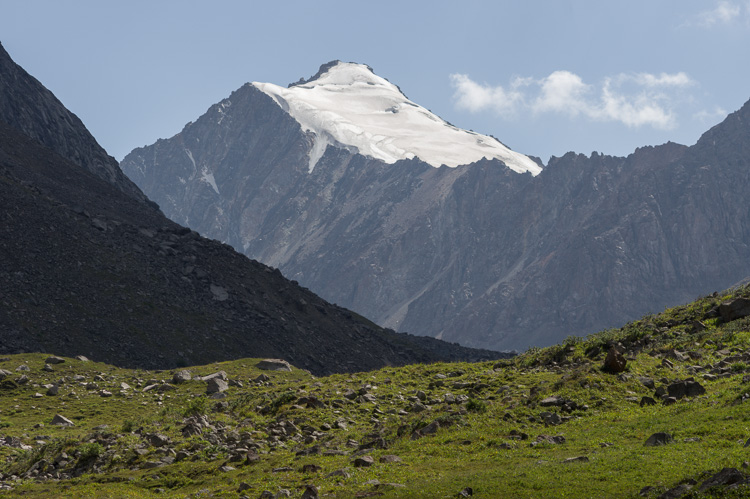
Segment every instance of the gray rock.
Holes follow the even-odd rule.
[[[57,385],[51,385],[53,386],[49,387],[46,393],[49,396],[54,396],[58,395],[59,391],[59,386]]]
[[[706,393],[705,388],[697,382],[691,379],[688,379],[667,385],[668,396],[678,399],[686,397],[694,397],[702,395]]]
[[[75,426],[75,424],[70,420],[63,416],[59,414],[56,414],[53,418],[51,422],[52,425],[67,426]]]
[[[256,367],[262,370],[279,371],[291,371],[292,369],[290,364],[284,360],[278,359],[265,359],[257,363]]]
[[[556,406],[561,406],[565,404],[565,400],[561,397],[557,396],[552,396],[539,401],[539,405],[543,407]]]
[[[317,499],[319,496],[318,488],[316,486],[312,485],[306,485],[305,489],[301,497],[301,499]]]
[[[699,488],[699,491],[702,492],[713,487],[730,485],[743,482],[746,480],[746,475],[736,468],[723,468],[722,470],[703,482]]]
[[[659,496],[658,495],[658,499],[678,499],[686,494],[692,489],[692,485],[688,484],[682,484],[668,490]]]
[[[384,455],[379,458],[379,462],[384,463],[395,463],[402,462],[402,460],[399,456],[393,455]]]
[[[191,380],[192,376],[190,372],[186,370],[181,370],[176,372],[175,372],[173,376],[173,382],[174,384],[178,384],[186,382]]]
[[[49,356],[45,361],[46,364],[57,364],[64,363],[65,359],[55,356]]]
[[[586,456],[577,456],[579,457],[574,457],[568,458],[562,461],[564,463],[585,462],[589,462],[589,458]]]
[[[561,435],[553,436],[543,435],[539,435],[535,441],[531,443],[531,446],[535,446],[541,444],[545,444],[543,443],[557,445],[565,443],[566,441],[565,437]]]
[[[656,446],[665,445],[669,443],[673,440],[671,435],[665,432],[658,432],[653,434],[648,438],[644,444],[646,446]]]
[[[219,378],[211,378],[207,384],[206,393],[210,395],[212,394],[219,393],[223,392],[227,390],[229,386],[227,382]]]
[[[366,455],[355,459],[352,464],[356,467],[369,467],[374,465],[374,460],[372,456]]]
[[[153,433],[154,434],[148,434],[144,437],[148,442],[148,443],[154,447],[163,447],[169,445],[170,439],[166,435]]]
[[[640,377],[638,378],[642,385],[650,389],[655,389],[655,383],[653,379],[649,377]]]
[[[561,417],[556,413],[547,412],[543,412],[539,414],[545,425],[559,425],[562,421]]]
[[[343,469],[339,469],[332,472],[327,475],[326,474],[326,478],[334,477],[335,478],[339,477],[345,479],[347,479],[351,477],[350,473],[347,471]]]
[[[196,380],[203,381],[208,381],[215,378],[218,378],[222,380],[227,381],[228,380],[228,376],[226,372],[222,370],[212,374],[205,376],[201,377],[197,377],[193,378]]]
[[[750,315],[750,299],[741,297],[742,298],[736,298],[722,303],[719,307],[719,313],[724,321],[727,322],[742,318]]]
[[[213,295],[213,299],[220,302],[225,301],[229,298],[229,293],[224,287],[212,284],[210,286],[210,291]]]
[[[656,405],[656,400],[651,397],[645,396],[643,396],[640,401],[640,403],[639,403],[641,407],[648,406]]]

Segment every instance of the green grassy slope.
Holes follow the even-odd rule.
[[[172,384],[173,371],[128,370],[69,358],[45,371],[46,354],[22,354],[0,359],[0,368],[8,372],[0,382],[0,497],[264,497],[302,496],[308,485],[315,486],[320,497],[455,497],[469,487],[475,497],[637,497],[640,491],[652,498],[683,484],[689,496],[745,497],[750,491],[745,485],[700,490],[704,481],[725,467],[740,469],[750,458],[750,412],[744,401],[750,397],[750,317],[725,321],[715,307],[731,299],[750,296],[749,286],[699,300],[584,339],[571,337],[561,345],[527,352],[509,361],[420,365],[319,378],[297,369],[288,372],[259,370],[253,358],[187,368],[194,377],[224,371],[230,384],[223,399],[208,398],[206,380]],[[693,378],[706,392],[664,403],[659,396],[670,384]],[[623,373],[609,373],[601,368],[613,344],[628,361]],[[645,446],[646,439],[655,432],[668,432],[673,439],[666,446]],[[76,426],[64,427],[51,424],[55,413],[70,419]],[[356,459],[372,458],[372,465],[360,467]],[[642,397],[651,397],[657,404],[641,406]],[[57,395],[47,395],[49,385],[58,385]]]

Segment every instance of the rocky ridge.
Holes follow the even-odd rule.
[[[455,168],[434,168],[416,159],[387,164],[334,146],[327,147],[311,173],[307,166],[315,141],[267,95],[248,83],[173,137],[131,152],[122,162],[122,169],[175,220],[229,244],[248,255],[276,267],[329,300],[352,309],[389,328],[495,349],[517,349],[555,343],[571,333],[584,334],[622,324],[639,316],[733,284],[750,273],[750,215],[745,197],[750,185],[750,102],[689,147],[672,143],[639,149],[627,157],[571,154],[551,159],[540,175],[516,174],[498,161],[483,161]]]

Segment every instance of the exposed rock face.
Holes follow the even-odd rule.
[[[747,201],[750,182],[750,103],[705,134],[695,146],[687,147],[671,143],[639,149],[627,157],[570,154],[552,159],[540,175],[516,174],[498,161],[483,161],[455,168],[434,168],[416,159],[389,165],[334,146],[328,147],[311,173],[307,164],[315,142],[277,103],[253,86],[245,85],[174,137],[131,152],[122,163],[123,170],[172,218],[279,269],[329,300],[352,309],[387,327],[476,346],[506,349],[555,343],[571,333],[580,335],[613,326],[733,284],[750,273],[750,212]]]
[[[242,357],[284,358],[296,366],[318,374],[372,369],[388,365],[445,360],[497,358],[498,353],[467,350],[444,342],[424,344],[423,339],[388,332],[352,312],[329,303],[282,276],[278,270],[248,259],[225,244],[200,237],[197,233],[168,220],[161,213],[116,183],[74,163],[14,127],[0,121],[0,326],[0,353],[42,351],[71,356],[79,355],[124,366],[165,368]],[[27,108],[44,96],[23,96],[9,104],[7,94],[0,94],[0,109],[15,106],[31,121],[28,130],[43,129],[49,122],[36,123],[33,118],[42,111]]]
[[[116,160],[108,154],[96,141],[76,115],[71,112],[45,87],[14,62],[0,44],[0,120],[44,145],[58,154],[114,185],[123,192],[143,202],[148,202],[141,190],[122,173]]]

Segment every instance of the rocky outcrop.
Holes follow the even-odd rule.
[[[750,273],[750,217],[745,196],[750,188],[750,102],[706,134],[691,148],[673,143],[639,149],[628,157],[570,154],[552,160],[538,176],[514,173],[498,161],[483,161],[455,168],[434,168],[416,159],[388,165],[342,148],[328,147],[311,173],[307,167],[314,140],[270,98],[251,85],[245,85],[173,137],[133,151],[122,161],[122,169],[175,220],[236,247],[247,255],[274,266],[329,300],[357,311],[386,327],[475,346],[507,349],[552,344],[571,334],[582,335],[613,326],[733,284]]]

